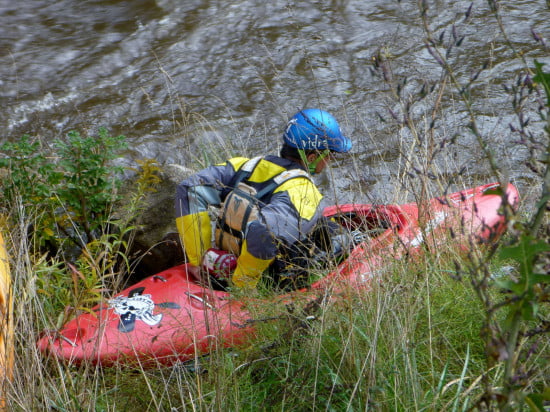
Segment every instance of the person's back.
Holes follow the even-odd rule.
[[[338,123],[329,113],[316,109],[308,109],[299,112],[289,120],[283,138],[283,146],[280,157],[272,156],[256,159],[256,163],[250,166],[252,161],[246,158],[233,158],[222,164],[208,167],[182,182],[178,187],[176,195],[176,223],[190,264],[194,266],[193,273],[199,276],[202,257],[212,244],[212,233],[208,207],[212,205],[220,207],[234,196],[240,196],[231,208],[222,208],[217,224],[217,246],[234,252],[238,255],[236,268],[230,279],[232,286],[250,289],[255,288],[264,270],[272,264],[281,247],[288,247],[303,240],[314,228],[321,214],[320,205],[322,197],[309,175],[321,172],[330,159],[330,152],[348,152],[351,148],[351,141],[342,135]],[[251,205],[250,213],[236,206],[248,197],[257,210],[253,214]],[[243,183],[252,190],[246,195],[247,190],[234,190]],[[293,174],[292,178],[282,179],[284,175]],[[230,238],[232,242],[224,244],[224,238]]]

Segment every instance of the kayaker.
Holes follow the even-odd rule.
[[[221,207],[216,227],[215,242],[218,248],[231,252],[238,256],[235,269],[231,276],[230,283],[237,288],[255,289],[263,272],[271,265],[282,248],[288,248],[303,241],[315,228],[322,214],[320,206],[322,196],[310,176],[320,173],[330,161],[332,153],[348,153],[352,146],[351,140],[343,135],[336,119],[328,112],[318,109],[304,109],[290,118],[283,134],[283,145],[279,156],[270,155],[251,159],[240,157],[229,159],[224,163],[208,167],[188,178],[178,185],[175,199],[176,223],[188,260],[192,267],[188,270],[199,279],[201,275],[200,265],[204,254],[212,245],[212,226],[208,211],[209,206]]]

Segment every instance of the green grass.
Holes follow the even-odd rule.
[[[261,324],[259,337],[248,347],[235,351],[223,350],[201,360],[202,374],[181,367],[147,370],[117,368],[101,369],[90,366],[73,367],[36,357],[37,367],[44,378],[33,397],[25,399],[26,407],[38,408],[53,404],[59,410],[169,410],[174,407],[178,410],[363,410],[367,405],[380,410],[439,410],[454,404],[457,394],[462,394],[485,369],[483,343],[479,335],[483,319],[483,312],[468,284],[451,278],[442,268],[426,267],[420,272],[416,261],[414,269],[400,265],[369,292],[330,302],[322,306],[313,320],[300,319],[300,327],[296,327],[296,314]],[[29,378],[36,384],[36,378],[27,377],[20,370],[15,383],[25,387]],[[269,304],[257,311],[270,312]],[[470,397],[481,390],[470,390]],[[466,400],[458,398],[459,406]]]

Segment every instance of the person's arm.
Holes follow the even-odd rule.
[[[211,166],[188,178],[178,185],[176,192],[175,206],[176,216],[176,225],[190,264],[198,267],[204,253],[211,245],[212,229],[208,209],[209,205],[220,206],[222,191],[229,185],[235,173],[234,163],[228,162],[222,165]]]
[[[240,255],[237,261],[237,267],[232,277],[233,284],[238,287],[251,289],[256,287],[262,273],[274,260],[278,252],[279,243],[290,245],[303,240],[313,229],[321,213],[320,206],[321,196],[314,185],[309,180],[303,179],[297,180],[291,184],[283,184],[272,197],[270,203],[261,209],[259,219],[248,225]]]

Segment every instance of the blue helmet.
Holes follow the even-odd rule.
[[[342,135],[339,124],[335,118],[329,113],[319,109],[305,109],[295,114],[288,122],[283,138],[285,143],[291,147],[303,150],[323,150],[328,149],[335,152],[344,153],[350,151],[352,147],[352,143],[350,139]]]

